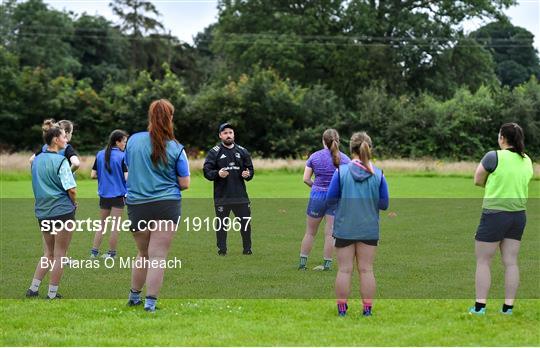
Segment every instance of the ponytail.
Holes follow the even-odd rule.
[[[524,133],[522,128],[516,123],[507,123],[502,125],[499,132],[501,136],[505,138],[508,145],[512,147],[514,151],[524,158],[525,156]]]
[[[360,146],[359,153],[359,157],[361,161],[365,166],[368,170],[370,172],[373,174],[371,168],[369,164],[371,157],[371,149],[369,144],[365,141],[363,141]]]
[[[105,149],[105,167],[108,173],[112,173],[112,170],[110,164],[110,160],[112,149],[116,144],[117,141],[121,141],[123,138],[128,136],[127,132],[126,132],[122,130],[115,130],[110,134],[108,143]]]
[[[372,142],[370,136],[365,132],[357,132],[352,135],[350,142],[350,149],[351,153],[357,156],[364,165],[368,172],[373,173],[372,169],[370,165],[370,161],[372,157],[372,152],[371,150],[372,146]]]
[[[333,165],[337,168],[341,162],[341,155],[339,149],[339,136],[338,132],[334,129],[327,129],[323,134],[323,141],[326,146],[329,150],[331,152]]]
[[[160,99],[152,102],[149,108],[148,114],[149,122],[148,129],[150,136],[152,147],[151,160],[156,167],[160,161],[164,164],[167,164],[166,146],[168,140],[175,140],[172,120],[174,112],[174,107],[167,99]]]

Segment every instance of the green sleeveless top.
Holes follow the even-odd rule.
[[[528,186],[533,174],[533,169],[532,162],[526,154],[524,158],[517,153],[507,150],[497,150],[498,161],[496,169],[488,176],[485,188],[483,207],[485,209],[507,211],[519,211],[526,210],[526,204],[528,196]]]

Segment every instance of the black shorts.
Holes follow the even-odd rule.
[[[352,240],[337,238],[335,238],[335,247],[338,248],[343,248],[348,246],[359,242],[372,246],[377,246],[378,244],[378,240]]]
[[[122,209],[125,205],[125,197],[123,196],[120,196],[116,197],[108,198],[100,197],[99,204],[100,208],[103,209],[109,210],[114,207],[115,208],[117,208]]]
[[[479,225],[477,229],[475,238],[477,241],[488,242],[498,242],[504,239],[512,239],[520,241],[524,231],[526,223],[526,211],[517,211],[515,212],[504,212],[488,213],[484,212],[482,213]]]
[[[75,211],[77,210],[73,210],[72,212],[65,214],[57,216],[45,218],[43,219],[38,219],[38,224],[40,228],[40,232],[41,231],[45,233],[51,233],[53,228],[58,230],[61,226],[60,225],[61,222],[69,221],[70,220],[74,221],[75,219]],[[48,224],[51,228],[48,230],[42,230],[42,221],[52,221],[50,222],[52,223]]]
[[[177,223],[181,215],[181,200],[164,200],[162,201],[158,201],[140,204],[127,204],[128,217],[131,222],[131,232],[137,232],[143,229],[147,226],[149,221],[171,221],[175,224]]]

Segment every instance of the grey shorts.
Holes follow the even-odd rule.
[[[475,238],[477,241],[488,242],[498,242],[504,239],[512,239],[520,241],[524,231],[526,223],[526,211],[517,211],[515,212],[502,212],[488,213],[484,212],[482,213],[479,225],[477,229]]]

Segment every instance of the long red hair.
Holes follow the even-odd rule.
[[[160,159],[163,164],[167,164],[166,147],[168,140],[175,140],[173,122],[174,107],[167,99],[160,99],[152,102],[150,105],[148,112],[148,129],[150,136],[152,147],[152,151],[151,158],[154,165],[157,166]]]

